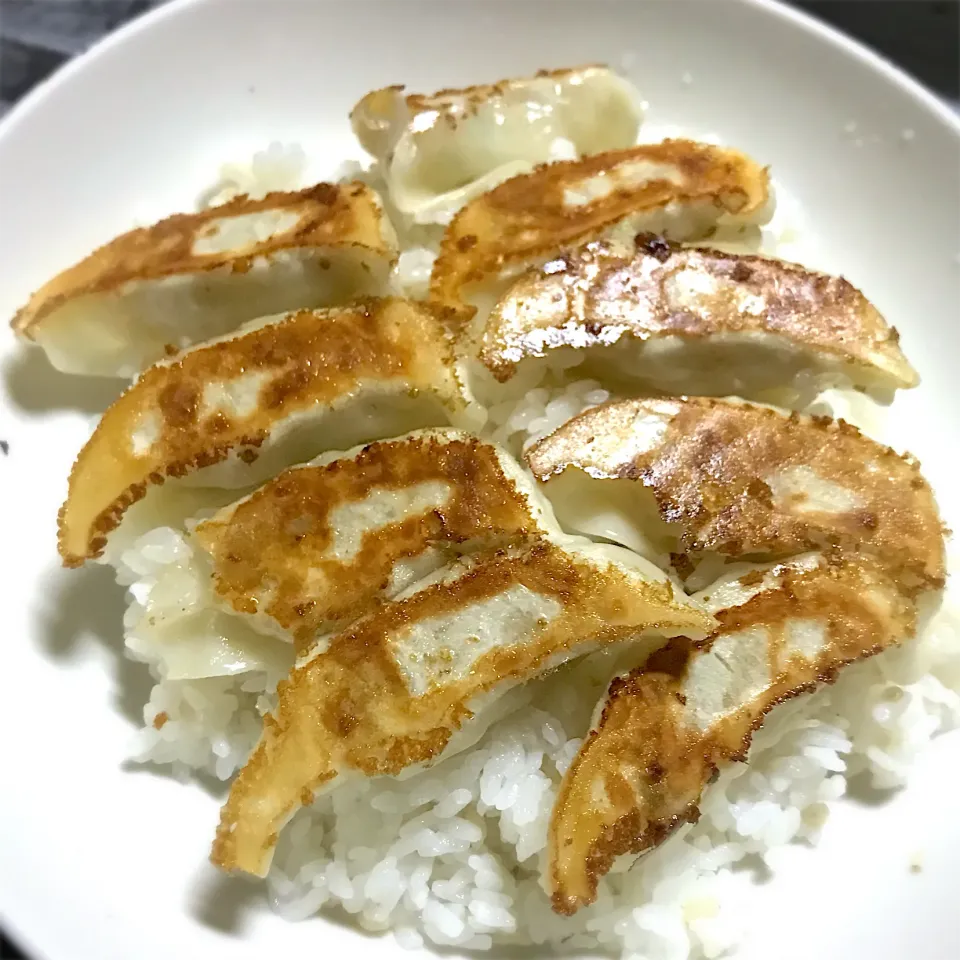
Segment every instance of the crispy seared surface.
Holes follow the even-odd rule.
[[[778,588],[758,594],[744,605],[717,612],[720,630],[699,645],[680,638],[653,654],[644,666],[612,682],[599,725],[591,732],[562,782],[549,831],[549,890],[555,910],[569,915],[596,898],[597,882],[619,854],[641,852],[659,844],[681,823],[697,820],[699,799],[709,780],[723,763],[745,759],[752,735],[774,705],[834,678],[845,664],[872,655],[912,634],[915,624],[914,606],[870,559],[848,556],[806,572],[785,571]],[[715,658],[708,664],[711,649],[742,631],[754,636],[760,630],[767,662],[753,667],[746,649],[730,643],[741,668],[759,673],[754,690],[731,711],[703,729],[694,719],[704,702],[714,700],[735,669]],[[810,658],[789,647],[790,624],[813,621],[823,628],[826,643]]]
[[[410,93],[401,99],[412,120],[416,115],[429,111],[438,113],[445,124],[455,128],[459,120],[475,113],[477,109],[514,91],[521,90],[535,80],[548,79],[562,83],[576,76],[588,82],[592,74],[608,72],[608,68],[600,65],[539,71],[534,77],[510,78],[489,84],[474,85],[463,88],[445,88],[430,94]],[[393,85],[369,92],[354,105],[350,115],[353,128],[364,148],[374,155],[381,155],[383,145],[378,139],[378,134],[395,121],[398,100],[406,87],[402,85]]]
[[[460,88],[445,88],[430,94],[411,94],[406,96],[405,101],[408,107],[413,111],[440,109],[451,104],[458,105],[462,103],[476,107],[504,94],[513,88],[522,87],[532,79],[550,79],[562,82],[575,75],[585,76],[609,69],[601,65],[589,65],[577,67],[538,71],[534,77],[509,78],[488,84],[481,84]],[[403,91],[403,85],[396,85],[368,93],[358,104],[368,103],[385,91]]]
[[[847,362],[879,368],[895,387],[916,386],[918,377],[898,346],[898,336],[861,292],[843,279],[816,273],[794,264],[753,256],[741,256],[705,249],[685,249],[655,236],[637,236],[634,250],[623,244],[597,241],[561,255],[543,267],[531,269],[511,287],[487,318],[480,347],[480,359],[500,382],[509,379],[521,359],[562,347],[586,348],[605,345],[627,336],[642,341],[669,335],[693,340],[724,334],[764,333],[776,335],[801,348],[810,348]]]
[[[451,581],[433,583],[401,599],[386,603],[322,645],[280,685],[278,708],[267,717],[259,746],[234,783],[223,811],[211,858],[218,866],[264,874],[280,829],[295,809],[343,773],[396,775],[409,766],[432,762],[443,752],[453,734],[470,718],[476,701],[531,678],[590,647],[620,642],[651,630],[665,635],[712,630],[712,619],[677,596],[668,582],[654,582],[611,563],[600,563],[541,540],[520,548],[479,556]],[[526,625],[488,638],[480,611],[487,602],[519,593],[552,611]],[[447,635],[444,628],[410,651],[411,636],[453,616],[475,624],[480,654],[474,658],[461,649],[436,648],[430,644]],[[428,660],[434,680],[419,696],[408,687],[407,669],[421,669]]]
[[[327,464],[289,469],[247,498],[199,525],[194,535],[212,557],[215,592],[241,613],[264,612],[293,635],[298,651],[310,646],[325,623],[359,617],[388,586],[396,563],[418,556],[433,544],[457,545],[472,539],[503,544],[543,532],[537,491],[519,487],[517,477],[504,472],[506,452],[460,431],[425,431],[403,438],[370,444],[354,457],[343,457]],[[447,491],[442,504],[408,512],[400,519],[366,528],[356,548],[345,558],[336,551],[336,512],[357,505],[374,494],[402,493],[423,484],[438,484]]]
[[[443,302],[460,303],[464,287],[497,274],[504,266],[536,256],[549,255],[597,235],[626,216],[662,208],[674,200],[681,203],[708,202],[723,211],[745,217],[762,209],[768,201],[768,172],[738,151],[682,140],[669,140],[538,167],[534,172],[512,178],[467,204],[447,227],[431,278],[430,297]],[[567,194],[598,182],[601,177],[612,190],[586,203],[571,203]]]
[[[240,273],[249,269],[253,259],[296,248],[340,246],[360,246],[389,257],[397,255],[390,240],[393,228],[385,228],[385,219],[374,191],[361,182],[343,185],[324,183],[293,193],[274,192],[257,201],[244,196],[201,212],[171,216],[149,227],[137,229],[115,238],[41,287],[15,315],[11,325],[17,333],[31,338],[35,327],[65,302],[82,296],[118,290],[126,284],[227,268]],[[212,253],[194,253],[195,244],[215,232],[220,222],[228,218],[270,212],[298,215],[298,220],[290,227],[244,249]]]
[[[236,456],[250,463],[276,426],[294,415],[323,407],[361,391],[365,383],[385,384],[403,391],[431,391],[452,408],[464,403],[454,369],[449,313],[442,308],[398,299],[370,299],[347,307],[292,313],[282,319],[182,353],[172,362],[151,367],[107,410],[72,468],[67,497],[59,515],[59,551],[70,567],[102,553],[107,535],[118,525],[126,509],[145,495],[149,487]],[[250,384],[253,377],[255,403],[241,411],[226,404],[222,396],[209,403],[204,397],[211,388]]]
[[[525,457],[535,476],[543,482],[571,467],[600,479],[626,478],[653,492],[662,518],[679,529],[678,553],[695,555],[712,550],[736,559],[745,556],[783,557],[813,549],[833,548],[874,553],[909,590],[942,587],[946,575],[941,522],[934,497],[916,462],[872,441],[844,421],[782,413],[766,407],[709,398],[628,400],[587,410],[533,447]]]

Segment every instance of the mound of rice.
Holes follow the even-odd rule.
[[[795,841],[816,842],[833,802],[846,792],[849,777],[863,774],[879,789],[902,786],[918,751],[936,734],[960,725],[960,624],[956,612],[944,607],[915,641],[849,668],[835,685],[779,708],[757,735],[747,763],[732,766],[708,789],[698,824],[685,826],[660,847],[634,864],[623,858],[601,883],[597,902],[568,919],[553,914],[539,880],[549,817],[560,780],[576,753],[609,672],[609,660],[599,655],[564,669],[527,691],[527,698],[513,714],[491,727],[475,748],[410,777],[349,783],[300,812],[281,836],[267,883],[272,906],[287,919],[299,920],[328,909],[351,915],[366,931],[391,931],[401,947],[418,948],[426,944],[483,951],[511,943],[532,943],[554,948],[599,948],[616,956],[654,960],[718,957],[736,945],[745,922],[731,868],[753,854],[775,868],[777,851]],[[227,780],[253,747],[278,677],[252,673],[234,677],[158,682],[146,707],[135,755],[137,760],[171,764],[182,774],[199,769]]]
[[[634,863],[623,857],[600,883],[598,902],[569,918],[554,914],[539,882],[549,817],[560,780],[573,759],[611,671],[608,656],[599,654],[567,667],[520,693],[518,710],[491,726],[474,748],[410,777],[350,782],[297,814],[280,839],[267,883],[271,904],[286,918],[299,921],[323,910],[352,916],[365,931],[391,931],[399,945],[413,949],[428,945],[485,951],[513,944],[542,944],[544,956],[581,948],[639,960],[681,960],[718,957],[736,946],[746,919],[732,869],[748,857],[760,857],[772,868],[786,844],[816,843],[833,803],[846,792],[849,778],[862,775],[878,788],[901,787],[916,755],[931,738],[960,724],[960,616],[947,602],[915,640],[847,669],[836,684],[778,708],[755,738],[747,764],[732,765],[708,788],[699,822],[686,825],[658,848]],[[166,764],[184,778],[199,770],[227,780],[253,749],[283,670],[186,680],[163,678],[151,664],[156,680],[132,754],[137,761]],[[579,412],[611,398],[602,385],[558,368],[521,397],[491,408],[492,436],[517,453]],[[119,579],[131,590],[126,623],[130,654],[151,661],[138,627],[166,565],[180,557],[185,543],[177,532],[162,528],[146,535],[122,557]],[[225,167],[221,181],[202,202],[220,202],[237,193],[300,187],[303,151],[274,144],[248,164]],[[411,295],[423,295],[435,253],[435,234],[408,232],[397,274],[398,287]],[[881,431],[875,404],[832,390],[810,412],[844,415],[875,436]],[[359,176],[382,188],[376,171],[349,164],[341,172],[345,180]]]

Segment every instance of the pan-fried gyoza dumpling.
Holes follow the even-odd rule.
[[[446,230],[431,276],[430,298],[450,304],[470,303],[479,307],[482,318],[510,277],[526,267],[549,260],[571,246],[591,240],[655,232],[679,241],[705,238],[720,224],[763,223],[773,210],[767,170],[735,150],[683,140],[669,140],[541,167],[529,174],[514,177],[472,201],[459,212]]]
[[[140,658],[157,664],[159,674],[177,679],[248,670],[259,660],[275,661],[283,652],[271,652],[271,639],[303,652],[317,639],[367,612],[377,599],[389,598],[461,554],[508,545],[535,536],[559,532],[548,505],[528,474],[503,449],[460,431],[435,428],[367,445],[341,454],[327,453],[310,464],[288,469],[245,498],[199,523],[191,533],[164,530],[150,531],[126,558],[134,566],[144,554],[149,567],[132,589],[136,609],[127,615],[127,646]]]
[[[149,369],[108,409],[74,465],[59,522],[59,550],[68,566],[102,555],[110,537],[111,552],[147,529],[178,523],[204,506],[219,506],[236,497],[210,489],[252,487],[294,462],[302,462],[319,453],[428,426],[452,424],[473,430],[481,426],[485,415],[466,392],[453,352],[449,310],[401,299],[385,299],[270,318],[227,338],[189,350]],[[113,543],[121,523],[126,534]]]
[[[628,400],[597,407],[574,418],[527,451],[527,463],[544,486],[562,524],[577,531],[618,541],[664,563],[670,554],[683,574],[710,553],[730,560],[775,559],[811,550],[837,548],[875,555],[908,589],[943,586],[945,572],[941,523],[934,497],[916,462],[872,441],[846,422],[791,414],[743,402],[702,398]]]
[[[360,182],[343,185],[323,183],[295,193],[272,193],[257,201],[244,197],[198,213],[174,215],[152,226],[121,235],[51,280],[32,296],[11,322],[16,332],[42,346],[53,365],[64,372],[125,377],[190,344],[228,333],[248,320],[293,309],[333,305],[361,296],[389,293],[389,273],[397,257],[396,237],[375,192]]]
[[[680,638],[654,653],[642,666],[613,681],[593,728],[564,777],[554,809],[548,836],[547,888],[557,912],[569,914],[596,899],[597,882],[619,854],[643,852],[661,843],[678,825],[697,819],[700,796],[717,769],[730,762],[745,759],[753,733],[776,704],[834,678],[845,665],[876,653],[914,635],[916,607],[875,559],[851,553],[834,559],[810,555],[709,588],[696,597],[716,615],[721,627],[701,644]]]
[[[578,364],[577,374],[652,392],[722,396],[733,394],[759,399],[774,398],[783,405],[804,405],[826,387],[850,386],[887,392],[917,385],[918,377],[899,348],[897,334],[863,295],[844,279],[814,273],[796,265],[755,256],[739,256],[706,249],[683,249],[658,237],[639,236],[626,242],[592,242],[531,270],[513,284],[490,313],[478,334],[475,350],[482,365],[502,384],[523,371]]]
[[[623,548],[544,538],[458,561],[413,586],[337,634],[319,639],[280,686],[278,708],[266,718],[261,741],[234,783],[223,811],[212,857],[219,866],[264,875],[280,830],[301,805],[350,776],[397,775],[411,768],[429,764],[465,745],[477,716],[510,689],[594,649],[633,642],[643,651],[673,635],[701,636],[713,629],[713,620],[643,560]]]
[[[703,643],[675,642],[612,683],[588,737],[563,780],[550,827],[548,883],[556,911],[570,913],[595,899],[597,883],[619,853],[640,853],[661,842],[679,824],[696,818],[701,792],[720,764],[745,757],[752,733],[773,705],[834,677],[844,665],[882,650],[914,634],[918,599],[944,587],[945,562],[942,529],[934,498],[915,463],[868,439],[842,421],[805,417],[734,401],[680,398],[621,402],[587,411],[535,446],[527,456],[535,476],[545,481],[556,505],[571,505],[566,522],[618,540],[638,538],[671,555],[681,572],[697,561],[794,558],[766,569],[735,567],[693,598],[717,616],[721,627]],[[599,499],[599,507],[577,505],[584,496]]]
[[[372,91],[360,100],[351,113],[352,126],[362,146],[381,163],[391,199],[398,210],[421,223],[446,223],[464,203],[510,177],[531,170],[536,164],[630,146],[635,143],[642,115],[639,95],[632,85],[602,65],[542,72],[533,77],[504,80],[494,84],[440,91],[431,95],[405,95],[402,85]]]

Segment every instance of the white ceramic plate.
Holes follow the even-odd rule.
[[[713,133],[770,164],[785,197],[781,222],[799,232],[790,254],[850,277],[896,325],[925,383],[893,406],[891,440],[919,454],[953,528],[960,528],[955,433],[960,404],[960,226],[960,141],[956,119],[932,97],[874,56],[794,13],[762,2],[467,2],[200,0],[174,3],[113,36],[27,99],[0,125],[0,315],[7,316],[49,275],[139,219],[189,207],[225,158],[245,158],[274,139],[303,142],[321,175],[358,153],[347,124],[347,109],[362,92],[395,81],[423,90],[530,72],[537,68],[602,60],[626,68],[651,103],[647,139],[672,127],[700,135]],[[400,952],[391,939],[368,939],[319,919],[293,926],[269,914],[254,885],[219,877],[205,862],[218,804],[202,790],[123,766],[126,745],[147,690],[140,669],[119,657],[121,597],[104,570],[61,571],[55,553],[55,519],[70,462],[115,386],[54,375],[41,355],[16,348],[8,332],[2,343],[3,398],[0,431],[10,453],[0,457],[0,499],[4,513],[4,676],[0,894],[2,921],[38,959],[83,960],[311,956],[380,958]],[[944,736],[922,757],[909,789],[881,805],[841,804],[816,852],[796,848],[774,881],[757,887],[755,923],[740,957],[954,960],[960,953],[955,893],[960,883],[960,821],[954,809],[960,782],[960,735]]]

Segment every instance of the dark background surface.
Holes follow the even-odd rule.
[[[960,109],[960,0],[814,0],[792,4],[861,39]],[[110,31],[139,14],[161,4],[165,0],[0,0],[0,115],[28,91],[57,68]],[[23,956],[0,934],[0,959],[19,960]],[[4,829],[16,829],[16,824],[6,824]],[[267,4],[270,0],[245,0]],[[100,960],[84,957],[76,960]]]

